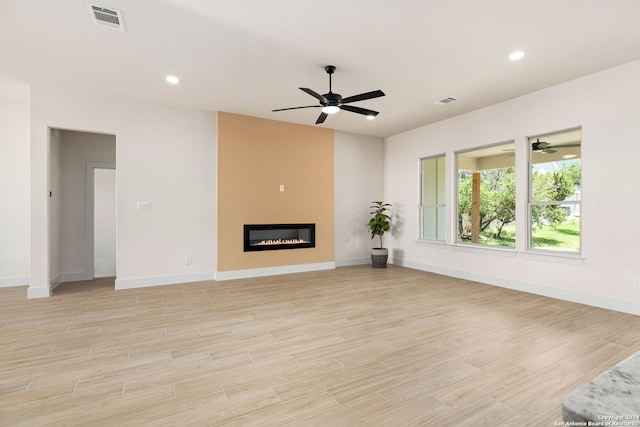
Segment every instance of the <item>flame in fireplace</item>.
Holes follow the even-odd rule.
[[[299,239],[272,239],[268,240],[262,240],[258,242],[252,243],[251,246],[272,245],[296,244],[301,244],[310,243],[310,241],[307,241]]]

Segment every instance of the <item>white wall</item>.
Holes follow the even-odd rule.
[[[5,85],[0,81],[0,286],[28,285],[29,271],[29,104],[28,100],[29,96],[28,86],[10,85],[5,92]]]
[[[383,177],[384,162],[383,157],[384,151],[383,140],[379,138],[363,136],[335,131],[334,136],[334,157],[335,237],[335,260],[337,266],[369,263],[372,245],[367,226],[371,202],[382,199]]]
[[[631,289],[631,280],[640,276],[638,261],[636,213],[640,211],[640,199],[636,190],[636,173],[640,150],[638,115],[640,111],[640,88],[637,78],[640,73],[640,60],[483,109],[385,139],[385,175],[384,192],[386,201],[394,204],[402,222],[393,231],[393,239],[387,240],[395,263],[493,284],[640,314],[640,291]],[[455,178],[454,151],[510,140],[516,140],[517,191],[521,194],[527,191],[526,137],[571,128],[582,125],[583,190],[582,221],[582,262],[550,257],[537,257],[525,253],[526,207],[521,196],[517,208],[518,241],[514,253],[485,250],[466,250],[457,245],[424,244],[418,242],[419,158],[447,152],[448,177],[447,190],[447,217],[453,218],[454,187],[451,183]],[[454,224],[449,223],[447,242],[452,243]]]
[[[217,138],[215,113],[174,109],[105,99],[84,97],[37,88],[31,88],[31,260],[29,297],[41,297],[50,295],[47,195],[49,168],[49,127],[116,135],[118,178],[117,186],[118,258],[118,277],[115,287],[122,288],[198,280],[212,278],[216,268],[216,156]],[[136,201],[150,201],[152,209],[144,211],[136,209]],[[185,256],[192,257],[192,265],[185,265]]]

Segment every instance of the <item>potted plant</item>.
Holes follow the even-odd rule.
[[[368,226],[371,233],[371,238],[374,239],[377,235],[380,240],[380,248],[372,248],[372,252],[371,256],[373,268],[387,268],[388,252],[387,248],[383,248],[383,244],[382,238],[385,232],[389,231],[390,228],[391,216],[387,213],[392,205],[381,201],[373,201],[370,207],[374,211],[370,212],[373,216],[369,221]]]

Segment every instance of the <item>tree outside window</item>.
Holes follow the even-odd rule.
[[[515,146],[514,142],[510,142],[476,150],[458,153],[458,199],[457,222],[457,242],[466,243],[497,246],[515,247],[516,194],[515,175]]]

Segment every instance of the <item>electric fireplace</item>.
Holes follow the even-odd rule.
[[[244,252],[255,251],[275,250],[288,249],[315,248],[315,224],[244,224]]]

